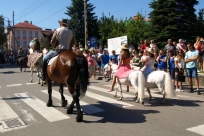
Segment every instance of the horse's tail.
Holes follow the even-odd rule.
[[[144,99],[144,94],[145,82],[145,78],[142,72],[140,71],[138,71],[138,95],[140,99]]]
[[[165,72],[165,89],[164,87],[166,95],[167,98],[171,98],[176,97],[176,95],[173,85],[172,80],[170,76],[170,74]]]
[[[88,73],[88,64],[87,60],[83,55],[81,56],[78,55],[76,58],[78,67],[79,67],[79,71],[80,85],[80,97],[86,96],[85,95],[87,89],[88,83],[89,74]]]

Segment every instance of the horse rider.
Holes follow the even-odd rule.
[[[38,39],[36,38],[35,37],[33,41],[34,41],[33,47],[32,45],[33,52],[41,52],[40,47],[40,43]]]
[[[111,89],[108,91],[110,92],[114,90],[114,86],[116,82],[116,77],[119,78],[123,78],[127,77],[129,73],[126,72],[128,71],[132,72],[131,70],[130,63],[130,59],[131,59],[130,55],[131,55],[129,51],[129,48],[127,44],[123,44],[121,47],[122,51],[121,49],[120,57],[120,61],[117,69],[118,69],[113,78]],[[129,86],[127,86],[127,92],[129,92]]]
[[[60,49],[65,49],[72,50],[72,47],[70,46],[74,39],[72,30],[68,29],[68,20],[63,18],[62,19],[61,21],[58,21],[60,25],[60,28],[57,28],[53,34],[52,38],[50,43],[51,43],[52,46],[56,46],[55,45],[58,41],[59,45],[55,47],[47,53],[43,59],[43,70],[42,79],[44,82],[46,77],[47,71],[46,73],[47,67],[47,61],[58,54],[57,50]]]
[[[142,60],[141,59],[142,65],[139,70],[141,70],[144,66],[144,69],[142,71],[144,75],[145,78],[147,78],[147,77],[150,73],[154,71],[155,68],[154,67],[155,60],[154,56],[154,52],[153,48],[148,48],[146,53],[147,53],[145,58]]]
[[[17,58],[21,58],[20,57],[24,56],[24,53],[22,49],[22,46],[20,46],[17,53]]]

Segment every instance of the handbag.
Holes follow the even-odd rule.
[[[181,82],[185,82],[185,75],[177,75],[177,80]]]

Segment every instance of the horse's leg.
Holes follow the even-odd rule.
[[[80,92],[75,90],[73,86],[69,85],[68,86],[69,92],[71,93],[74,101],[75,101],[77,109],[77,113],[76,120],[77,122],[81,122],[83,119],[83,114],[81,110],[80,103],[79,105],[79,100]],[[69,107],[67,111],[68,113],[69,108],[71,108]],[[73,108],[73,106],[71,107],[72,108]],[[78,88],[77,90],[79,90]]]
[[[64,92],[63,87],[63,83],[60,83],[60,86],[59,91],[61,95],[61,105],[62,107],[66,107],[67,105],[67,99],[66,101],[63,93]]]
[[[147,88],[147,92],[149,93],[149,100],[151,101],[152,100],[152,96],[149,88]]]
[[[119,84],[119,79],[117,79],[117,85],[119,90],[121,94],[121,95],[119,99],[120,100],[124,99],[123,98],[122,89],[120,82]]]
[[[47,106],[50,107],[52,106],[52,84],[50,79],[47,79],[48,92],[49,98],[48,96],[48,101]]]
[[[166,98],[166,94],[164,90],[164,85],[163,87],[160,83],[158,86],[157,84],[159,91],[162,93],[163,97],[163,101],[162,99],[161,104],[163,104],[167,102]]]
[[[30,69],[31,73],[31,77],[30,82],[33,82],[33,66],[31,66]]]
[[[38,79],[38,84],[40,84],[40,76],[39,78],[40,75],[39,74],[40,72],[38,67],[36,66],[37,75]]]

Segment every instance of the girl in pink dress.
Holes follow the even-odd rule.
[[[110,92],[114,90],[114,86],[116,82],[116,77],[119,78],[125,78],[130,74],[128,73],[132,72],[130,65],[130,58],[131,60],[130,56],[129,49],[127,44],[123,44],[121,47],[122,51],[121,49],[120,57],[120,61],[117,69],[118,69],[113,79],[111,89],[108,91]],[[129,88],[127,88],[127,93],[129,90]]]

